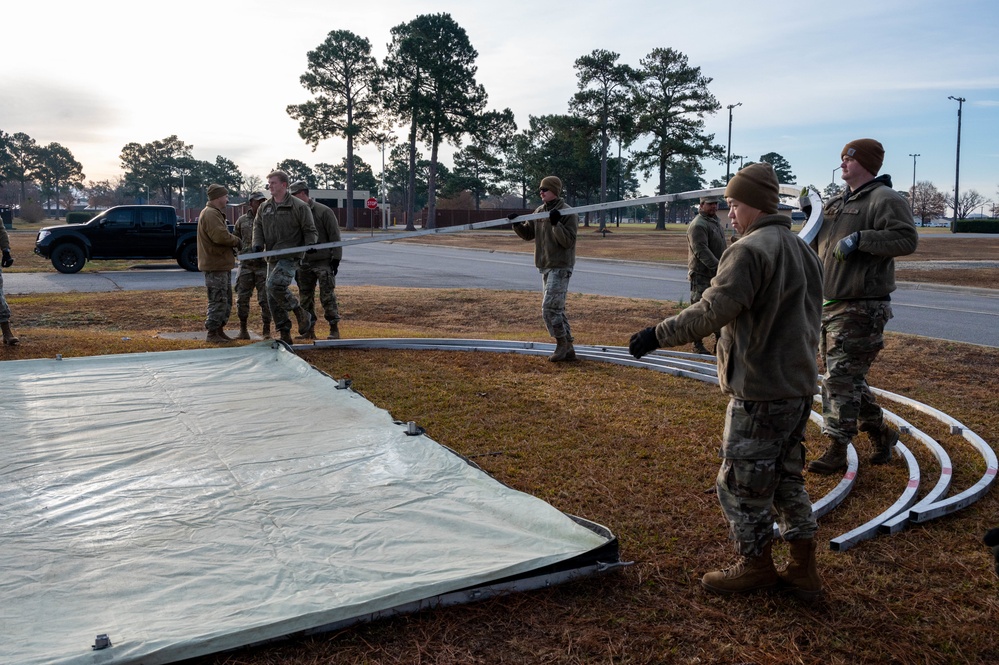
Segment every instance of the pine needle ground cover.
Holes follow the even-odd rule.
[[[469,457],[502,482],[611,528],[621,541],[621,558],[636,564],[618,572],[554,588],[374,623],[328,634],[201,659],[197,662],[234,665],[354,663],[977,663],[999,660],[999,585],[980,535],[999,522],[997,490],[961,512],[890,536],[880,536],[840,554],[821,548],[818,562],[828,590],[825,601],[810,607],[780,593],[726,598],[704,594],[698,582],[702,573],[733,561],[717,499],[705,491],[713,485],[726,400],[715,386],[643,370],[585,361],[555,365],[538,356],[455,352],[308,350],[301,356],[335,378],[350,376],[355,389],[402,421],[415,420],[432,438]],[[202,288],[166,292],[16,296],[9,298],[21,346],[0,348],[0,360],[196,348],[204,342],[161,340],[158,331],[201,331],[206,299]],[[339,289],[345,337],[464,337],[545,341],[538,293],[358,287]],[[871,384],[927,403],[957,418],[994,446],[999,439],[999,399],[993,386],[999,369],[999,350],[888,333],[887,347],[871,370]],[[579,344],[625,345],[631,333],[675,311],[673,303],[571,295],[567,307]],[[863,435],[856,443],[862,460],[857,485],[844,504],[821,520],[819,536],[826,541],[881,513],[902,492],[909,475],[900,461],[883,468],[866,465],[870,447]],[[941,441],[953,459],[955,492],[974,484],[984,472],[983,460],[963,439],[910,409],[888,406]],[[924,489],[933,485],[939,472],[931,455],[906,437],[921,465]],[[814,499],[830,491],[836,480],[809,476],[806,483]],[[824,450],[825,442],[811,425],[806,443],[812,456]]]

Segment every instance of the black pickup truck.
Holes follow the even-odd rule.
[[[128,205],[114,207],[104,211],[86,223],[42,228],[36,238],[35,253],[50,260],[55,268],[61,273],[75,273],[80,271],[88,260],[126,259],[175,259],[180,266],[189,271],[198,271],[196,233],[198,224],[179,221],[174,207],[151,205]]]

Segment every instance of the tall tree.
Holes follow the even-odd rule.
[[[4,174],[6,180],[19,182],[21,190],[21,202],[26,201],[26,187],[27,183],[34,181],[40,173],[42,167],[39,147],[33,138],[22,132],[17,132],[7,138],[7,156]]]
[[[770,152],[760,156],[759,161],[769,163],[773,167],[778,179],[778,182],[782,184],[796,184],[796,179],[792,171],[790,163],[782,156],[775,152]]]
[[[527,171],[526,166],[530,149],[530,142],[526,132],[520,132],[515,135],[504,153],[505,168],[504,173],[505,182],[511,189],[521,197],[523,207],[527,206],[529,189],[531,185]]]
[[[458,144],[472,122],[485,106],[487,98],[484,88],[475,81],[477,69],[474,63],[478,53],[472,46],[465,31],[447,13],[417,16],[413,21],[393,28],[393,38],[386,61],[387,75],[392,78],[390,104],[397,116],[410,118],[411,134],[411,166],[415,161],[415,137],[430,146],[430,170],[428,180],[428,228],[435,228],[436,191],[439,147],[448,138]],[[405,81],[398,81],[400,76],[410,77]]]
[[[363,160],[360,156],[355,154],[353,157],[353,164],[350,169],[354,175],[354,184],[356,189],[361,190],[367,190],[371,195],[378,190],[378,184],[373,173],[372,167]],[[335,189],[343,188],[348,174],[348,165],[346,156],[339,164],[333,167],[331,181]]]
[[[40,150],[41,173],[56,201],[56,214],[59,215],[61,198],[64,193],[68,195],[70,187],[82,188],[85,176],[82,171],[82,164],[75,159],[71,151],[61,144],[54,142],[49,144]]]
[[[719,111],[720,105],[708,89],[711,79],[702,75],[699,67],[693,67],[688,64],[687,56],[671,48],[657,48],[640,61],[642,81],[637,88],[633,100],[640,134],[652,136],[649,145],[634,155],[647,178],[654,170],[659,175],[658,194],[667,194],[667,172],[672,161],[712,157],[722,160],[723,146],[713,144],[714,135],[704,133],[704,116]],[[661,204],[656,229],[665,229],[665,206]]]
[[[324,189],[340,189],[337,184],[336,171],[337,167],[333,164],[325,162],[321,162],[313,166],[317,181],[317,187]]]
[[[415,53],[414,29],[410,23],[404,23],[391,28],[392,40],[388,46],[388,52],[383,64],[386,81],[384,102],[389,113],[399,121],[408,125],[406,164],[407,170],[404,207],[407,231],[415,230],[414,219],[417,206],[417,191],[416,184],[418,120],[416,110],[420,103],[422,79],[425,75],[425,69]],[[397,149],[393,147],[392,154],[395,160]]]
[[[347,145],[346,191],[348,204],[345,215],[346,229],[353,231],[354,145],[372,142],[380,124],[380,105],[381,72],[371,52],[370,41],[346,30],[336,30],[329,33],[321,45],[308,53],[308,71],[300,77],[301,84],[316,98],[302,104],[288,106],[287,111],[291,117],[299,121],[299,134],[315,151],[320,140],[338,136],[345,137]]]
[[[588,121],[577,116],[565,115],[549,115],[537,117],[531,116],[526,134],[527,149],[524,168],[529,183],[533,190],[544,176],[555,174],[563,180],[563,197],[572,204],[589,203],[599,194],[600,162],[596,128]]]
[[[505,190],[503,154],[511,147],[516,130],[513,112],[508,108],[501,112],[491,111],[477,116],[471,124],[469,145],[454,154],[453,186],[469,191],[473,196],[475,210],[479,210],[482,196],[503,194]]]
[[[631,87],[639,78],[637,72],[630,65],[616,63],[620,54],[597,48],[589,54],[582,56],[575,61],[579,89],[570,102],[570,110],[587,119],[598,128],[600,139],[600,203],[606,202],[608,149],[613,122],[629,105]],[[601,230],[605,228],[605,213],[601,211],[599,221]]]
[[[193,147],[178,139],[175,134],[163,139],[144,144],[133,142],[126,144],[122,149],[120,159],[127,187],[134,193],[145,191],[152,197],[152,192],[158,190],[165,202],[172,203],[174,188],[180,186],[184,169],[194,163],[191,153]]]
[[[317,179],[315,173],[309,165],[297,159],[285,159],[277,164],[275,168],[285,171],[289,177],[289,182],[294,182],[298,180],[303,180],[309,185],[310,189],[317,187]]]

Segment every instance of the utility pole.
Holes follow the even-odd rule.
[[[914,215],[915,213],[914,209],[916,186],[916,158],[921,155],[917,153],[915,154],[910,153],[909,156],[913,158],[913,175],[912,188],[910,196],[910,207]]]
[[[726,172],[726,179],[725,184],[727,185],[731,178],[731,171],[730,167],[731,161],[731,138],[732,132],[733,110],[734,108],[742,105],[742,103],[740,102],[735,104],[731,104],[727,106],[729,112],[728,135],[728,140],[726,164],[727,171]]]
[[[956,233],[956,224],[958,216],[959,200],[959,177],[960,155],[961,125],[963,103],[968,100],[962,97],[950,96],[947,98],[959,102],[958,117],[957,144],[956,159],[955,185],[954,194],[954,218],[951,224],[951,232]]]

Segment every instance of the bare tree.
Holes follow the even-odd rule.
[[[930,181],[920,181],[910,193],[910,200],[913,211],[913,215],[921,220],[921,225],[925,226],[927,222],[943,216],[946,210],[947,202],[945,197]]]
[[[962,192],[956,206],[955,207],[953,195],[948,196],[946,200],[948,206],[955,210],[956,220],[966,219],[971,212],[983,205],[987,203],[987,199],[974,189]]]

